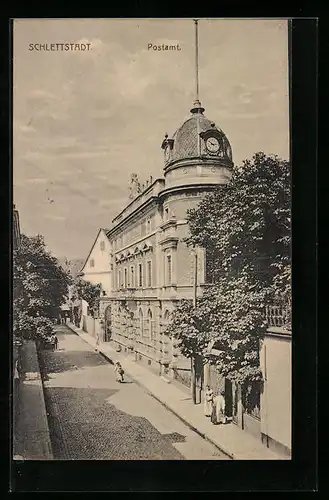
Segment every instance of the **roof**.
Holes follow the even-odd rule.
[[[222,137],[225,150],[229,159],[232,159],[231,148],[228,140],[223,131],[219,128],[210,120],[201,113],[193,113],[191,117],[185,121],[182,125],[174,134],[172,138],[174,140],[171,161],[175,161],[186,158],[199,156],[199,133],[212,129],[217,131]]]

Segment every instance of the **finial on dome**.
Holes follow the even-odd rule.
[[[194,101],[192,109],[189,111],[192,113],[200,113],[202,114],[205,110],[206,109],[202,107],[201,103],[198,99]]]
[[[165,139],[169,138],[168,137],[168,134],[166,132],[165,134]]]

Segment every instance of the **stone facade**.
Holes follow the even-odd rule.
[[[202,294],[202,289],[206,281],[204,249],[199,248],[194,251],[187,247],[183,240],[188,234],[186,211],[197,206],[205,194],[220,184],[225,184],[230,179],[232,164],[232,153],[228,140],[220,129],[203,115],[201,104],[197,101],[191,111],[192,115],[178,130],[170,140],[166,134],[161,147],[164,151],[164,177],[150,181],[113,220],[110,228],[106,233],[111,249],[111,290],[107,296],[101,298],[100,315],[104,322],[105,338],[113,340],[119,348],[131,353],[137,361],[144,363],[159,374],[172,374],[178,369],[189,372],[186,359],[182,358],[172,340],[165,332],[170,316],[178,301],[183,298],[193,299],[195,279],[197,275],[197,295]]]

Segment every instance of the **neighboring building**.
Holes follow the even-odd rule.
[[[20,228],[19,213],[14,204],[13,207],[13,250],[19,249],[20,245],[20,237],[21,233],[20,232]]]
[[[18,250],[20,247],[21,241],[21,237],[19,217],[19,213],[14,204],[13,207],[13,218],[12,241],[12,245],[13,251]],[[20,280],[14,278],[13,283],[13,299],[17,298],[21,296],[23,292],[22,284],[21,284]]]
[[[61,257],[56,259],[58,260],[58,261],[61,266],[65,271],[69,273],[72,278],[75,279],[80,272],[81,268],[83,265],[85,261],[84,259],[74,258],[76,259],[68,259],[65,257]]]
[[[161,146],[164,152],[164,177],[149,181],[128,205],[113,219],[111,227],[106,232],[109,261],[104,260],[104,267],[97,262],[100,256],[100,242],[104,240],[105,231],[100,232],[83,270],[85,279],[90,279],[93,269],[98,271],[92,277],[101,276],[107,264],[107,277],[111,280],[107,295],[101,298],[101,316],[105,321],[105,330],[111,329],[111,338],[121,349],[131,352],[137,361],[141,361],[157,372],[174,374],[188,385],[190,373],[189,361],[181,357],[164,331],[177,301],[183,298],[194,298],[195,270],[197,275],[197,295],[201,295],[203,286],[207,283],[207,260],[203,249],[197,249],[197,262],[193,251],[187,247],[183,240],[188,234],[186,211],[197,206],[205,194],[221,184],[226,184],[230,178],[233,165],[231,147],[223,131],[204,115],[204,109],[199,101],[195,101],[190,116],[170,139],[166,134]],[[92,258],[94,267],[89,269]]]
[[[95,241],[87,258],[83,265],[79,274],[83,279],[95,285],[100,284],[105,295],[109,295],[111,288],[111,268],[112,264],[111,255],[111,245],[106,235],[106,230],[100,229],[95,240]]]

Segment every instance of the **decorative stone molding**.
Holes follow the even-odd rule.
[[[179,238],[177,237],[169,236],[159,241],[159,243],[163,250],[171,248],[176,249],[178,244]]]

